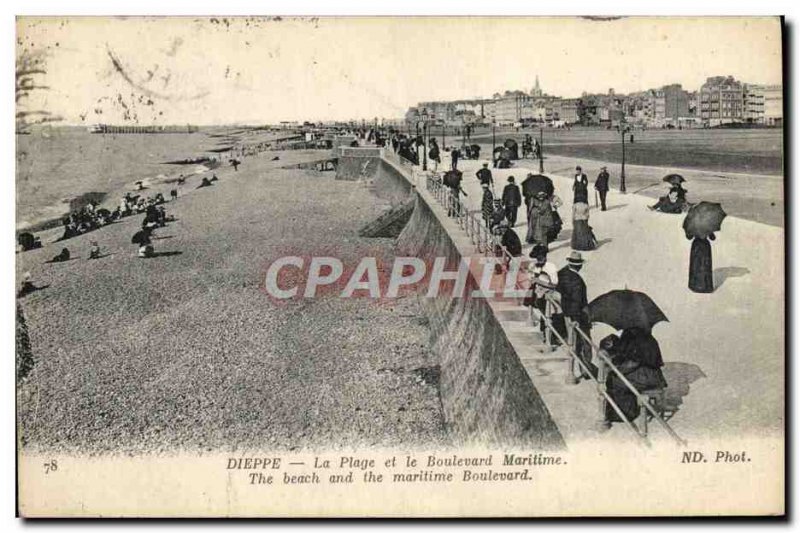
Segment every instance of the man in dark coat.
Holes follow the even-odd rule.
[[[493,179],[492,174],[488,167],[488,163],[484,162],[482,168],[477,171],[476,175],[479,180],[481,185],[487,184],[491,186],[493,185]]]
[[[458,149],[454,148],[451,151],[451,169],[453,170],[457,170],[457,167],[459,156],[460,155]]]
[[[522,254],[522,244],[520,239],[516,232],[509,226],[500,226],[505,228],[504,229],[501,240],[502,246],[507,249],[510,255],[514,257],[520,257]]]
[[[566,321],[568,336],[567,341],[588,369],[594,368],[591,362],[591,347],[580,335],[575,333],[573,328],[577,325],[588,337],[591,324],[588,315],[588,301],[586,284],[579,273],[584,261],[580,252],[573,251],[567,259],[567,265],[558,271],[558,279],[557,290],[560,294],[562,311]],[[588,378],[582,370],[576,361],[573,366],[573,372],[572,376],[573,382],[577,381],[576,375]]]
[[[581,166],[577,166],[572,188],[574,192],[573,203],[583,202],[588,204],[588,178],[586,174],[582,172]]]
[[[609,172],[608,174],[607,169],[604,165],[598,175],[594,187],[599,194],[601,206],[601,211],[607,211],[606,202],[607,193],[609,189]]]
[[[502,196],[502,200],[508,221],[511,228],[515,227],[518,213],[518,209],[522,202],[520,189],[515,183],[514,177],[511,175],[508,179],[508,183],[504,188]]]

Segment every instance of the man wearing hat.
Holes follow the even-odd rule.
[[[476,175],[479,180],[481,185],[486,184],[493,187],[493,179],[492,174],[488,167],[488,163],[484,161],[482,168],[477,171]]]
[[[513,176],[509,176],[508,183],[504,188],[502,196],[502,200],[505,211],[510,227],[514,227],[516,224],[518,209],[522,202],[521,193],[519,187],[515,184],[515,180]]]
[[[609,174],[606,167],[602,166],[600,172],[597,177],[594,187],[599,194],[601,206],[601,211],[607,211],[606,202],[607,193],[609,189]]]
[[[591,348],[579,334],[574,331],[575,326],[579,327],[584,333],[589,334],[590,324],[588,316],[588,302],[586,285],[579,273],[582,268],[584,261],[580,252],[573,251],[567,259],[567,265],[558,272],[557,290],[561,298],[561,305],[567,328],[567,341],[587,367],[591,369]],[[573,362],[572,369],[567,378],[568,383],[576,383],[582,376],[587,378],[577,362]]]
[[[586,174],[582,172],[582,167],[577,166],[572,188],[574,193],[573,203],[588,203],[588,178]]]
[[[451,149],[451,170],[457,170],[458,161],[459,159],[460,153],[458,149],[454,147],[454,148]]]

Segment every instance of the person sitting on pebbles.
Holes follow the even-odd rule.
[[[145,228],[135,234],[132,238],[132,243],[139,245],[138,252],[138,258],[145,258],[152,257],[154,253],[154,248],[151,242],[151,229]]]
[[[26,251],[42,247],[40,239],[29,232],[24,232],[19,235],[17,240],[20,251]]]
[[[32,277],[30,272],[25,272],[23,275],[20,288],[17,294],[17,297],[23,297],[37,290],[37,287],[33,283],[31,279]]]
[[[69,260],[71,255],[68,248],[62,248],[59,254],[53,257],[49,262],[54,263],[64,262]]]
[[[100,248],[97,242],[95,241],[91,241],[91,243],[89,259],[99,259],[100,255]]]
[[[207,177],[203,177],[201,182],[198,186],[197,188],[199,189],[200,188],[211,186],[211,184],[208,179]]]

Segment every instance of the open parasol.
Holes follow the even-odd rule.
[[[554,186],[551,179],[541,174],[529,174],[521,184],[523,195],[527,197],[535,196],[538,192],[544,192],[550,197],[554,191]]]
[[[461,183],[462,177],[462,172],[458,170],[450,170],[444,173],[443,181],[444,185],[451,188],[459,188]]]
[[[688,238],[706,238],[711,234],[720,230],[722,222],[727,215],[724,211],[719,203],[702,201],[690,208],[683,222],[683,228]]]
[[[613,290],[598,297],[589,304],[589,315],[592,322],[599,322],[607,324],[618,330],[622,330],[634,327],[650,330],[657,322],[669,320],[648,295],[641,292],[625,289],[623,290]]]
[[[673,186],[679,185],[685,182],[685,179],[681,175],[677,174],[669,174],[661,180]]]
[[[150,243],[150,231],[145,229],[138,231],[132,236],[131,241],[132,244],[144,245]]]

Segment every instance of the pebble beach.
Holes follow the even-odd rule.
[[[339,257],[358,257],[370,253],[393,258],[393,239],[359,238],[358,228],[379,216],[386,207],[362,184],[335,180],[333,173],[284,167],[328,157],[325,151],[265,152],[245,159],[237,172],[227,165],[215,171],[220,180],[211,187],[195,190],[201,178],[193,175],[180,189],[178,199],[164,205],[175,220],[155,232],[156,258],[139,259],[129,237],[138,229],[142,215],[128,217],[93,232],[58,243],[61,228],[40,232],[43,248],[17,254],[17,278],[29,271],[36,286],[47,286],[19,300],[24,312],[36,365],[17,389],[19,441],[26,449],[89,453],[136,453],[184,451],[328,449],[369,446],[436,447],[448,443],[437,384],[438,366],[429,347],[430,331],[414,296],[387,302],[365,298],[344,299],[334,296],[281,303],[272,302],[263,289],[263,276],[268,262],[288,252],[310,256],[334,249]],[[61,264],[45,264],[66,245],[74,258]],[[87,260],[90,241],[97,241],[104,255],[99,260]],[[165,193],[175,184],[164,184],[163,190],[152,188],[146,194]]]

